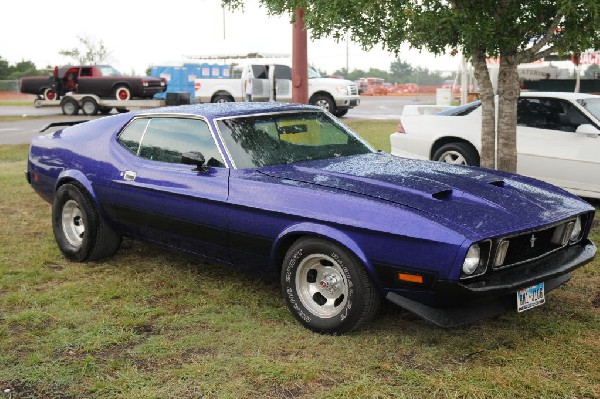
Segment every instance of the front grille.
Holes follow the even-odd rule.
[[[349,95],[358,95],[358,89],[356,85],[348,85],[348,91]]]
[[[502,247],[507,245],[507,251],[500,264],[493,265],[497,269],[505,268],[536,259],[555,251],[567,245],[568,241],[568,237],[572,228],[573,222],[569,221],[557,225],[513,236],[503,238],[499,240],[496,246],[496,263],[500,257],[497,254],[501,251]],[[565,240],[565,233],[567,236]]]
[[[554,228],[544,230],[513,237],[507,239],[509,243],[508,251],[505,260],[505,266],[509,266],[513,264],[520,263],[528,260],[537,258],[562,246],[561,244],[552,244],[551,242],[554,232]]]

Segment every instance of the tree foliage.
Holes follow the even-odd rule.
[[[496,136],[498,143],[498,168],[510,171],[516,171],[516,108],[520,90],[517,69],[519,64],[536,60],[552,53],[565,54],[600,47],[600,2],[595,0],[307,0],[261,0],[271,14],[292,14],[297,7],[305,9],[305,24],[314,38],[330,36],[343,41],[349,33],[351,39],[367,49],[377,45],[398,53],[402,44],[408,41],[413,48],[424,49],[437,54],[447,53],[463,54],[473,63],[475,76],[479,83],[482,99],[482,166],[494,167],[496,153],[495,148]],[[493,87],[485,61],[490,57],[499,57],[500,61],[497,87],[499,95],[496,132],[496,110]],[[234,8],[243,7],[243,0],[222,0],[224,4]]]
[[[387,82],[400,84],[407,83],[417,83],[421,85],[440,85],[450,77],[445,74],[420,67],[415,67],[398,59],[390,64],[389,72],[381,69],[371,68],[368,70],[355,69],[347,72],[346,68],[341,68],[335,71],[332,75],[340,75],[350,80],[355,80],[366,77],[379,78],[383,79]]]
[[[89,36],[79,36],[78,39],[81,46],[70,49],[59,50],[59,54],[72,59],[78,64],[83,65],[89,65],[100,64],[104,62],[108,55],[108,51],[102,41],[97,41]]]
[[[48,75],[51,73],[50,69],[44,71],[38,70],[33,61],[23,60],[19,62],[14,65],[9,64],[9,62],[0,56],[0,80],[16,80],[24,76],[44,75]]]

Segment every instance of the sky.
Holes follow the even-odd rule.
[[[289,16],[269,17],[265,8],[260,6],[258,0],[245,0],[245,12],[222,11],[219,0],[172,0],[159,2],[155,0],[104,0],[100,2],[78,2],[74,3],[38,0],[5,0],[2,4],[2,23],[0,27],[0,56],[11,64],[26,60],[34,62],[38,68],[73,63],[72,59],[59,55],[60,50],[82,47],[78,37],[86,37],[97,43],[102,42],[110,53],[105,62],[127,74],[144,74],[148,67],[180,64],[184,62],[202,62],[188,57],[246,54],[255,51],[261,54],[291,56],[292,40],[292,29]],[[367,70],[371,67],[386,70],[397,57],[379,48],[365,52],[355,43],[337,43],[332,39],[311,40],[309,31],[308,63],[330,74],[340,68]],[[460,57],[445,56],[437,57],[404,47],[399,54],[403,61],[432,70],[456,72],[460,65]],[[56,12],[61,5],[68,9]]]

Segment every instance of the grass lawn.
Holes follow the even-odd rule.
[[[50,223],[50,207],[31,190],[23,176],[28,146],[0,146],[0,399],[33,398],[449,398],[600,398],[600,258],[576,271],[571,282],[548,295],[546,305],[521,314],[513,313],[462,328],[443,331],[392,305],[385,305],[373,322],[357,333],[339,337],[317,335],[300,326],[286,308],[277,282],[268,281],[127,240],[115,256],[101,262],[78,264],[65,261],[55,244]],[[389,150],[389,134],[395,129],[396,121],[356,121],[348,122],[378,148]],[[600,223],[597,215],[592,239],[600,244]]]

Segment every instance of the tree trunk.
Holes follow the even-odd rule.
[[[517,116],[517,107],[520,90],[519,78],[517,70],[518,64],[516,56],[502,54],[500,58],[500,63],[498,79],[498,91],[499,95],[498,110],[498,122],[497,126],[498,138],[498,169],[514,173],[517,169],[517,138],[516,134]]]
[[[471,56],[474,69],[474,74],[480,89],[482,104],[481,146],[480,159],[480,166],[486,168],[495,169],[495,160],[496,134],[494,90],[490,77],[486,62],[485,54],[482,52],[474,52]]]

